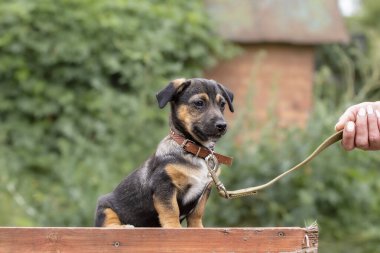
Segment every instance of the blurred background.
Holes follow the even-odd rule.
[[[217,146],[217,150],[235,158],[232,168],[224,168],[221,178],[229,190],[261,184],[301,161],[327,137],[333,133],[337,119],[349,105],[360,102],[380,100],[380,2],[375,0],[233,0],[141,0],[55,0],[0,0],[0,226],[92,226],[97,197],[110,191],[130,172],[140,165],[155,149],[157,144],[168,132],[168,108],[159,110],[154,95],[173,78],[202,76],[220,81],[235,92],[235,115],[228,114],[230,130]],[[230,200],[220,199],[214,191],[206,209],[205,225],[222,227],[307,226],[316,221],[320,228],[320,252],[380,252],[380,152],[345,151],[337,144],[323,153],[305,168],[283,179],[279,183],[256,196]]]

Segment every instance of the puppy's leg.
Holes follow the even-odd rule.
[[[181,226],[179,219],[180,212],[177,200],[177,193],[176,189],[172,188],[171,191],[159,191],[153,195],[154,206],[158,214],[160,223],[163,228],[180,228]]]
[[[110,208],[107,208],[103,210],[104,216],[104,220],[102,226],[105,227],[119,227],[122,225],[120,220],[117,214]]]
[[[96,212],[95,217],[95,226],[98,227],[114,227],[121,226],[121,222],[120,219],[116,213],[111,207],[112,206],[110,202],[112,198],[112,194],[106,194],[108,195],[101,196],[98,200]]]
[[[193,211],[187,218],[187,226],[190,227],[198,227],[203,228],[202,219],[204,212],[206,203],[209,197],[211,190],[211,184],[209,184],[202,195],[198,203]]]

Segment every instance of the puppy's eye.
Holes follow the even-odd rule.
[[[220,104],[221,109],[224,109],[226,104],[226,102],[222,101]]]
[[[203,107],[205,103],[204,102],[203,100],[198,100],[192,103],[194,104],[194,105],[199,108]]]

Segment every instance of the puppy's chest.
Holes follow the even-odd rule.
[[[204,160],[200,160],[195,164],[196,166],[192,172],[188,174],[188,186],[186,190],[184,190],[182,200],[182,204],[186,205],[187,204],[193,201],[201,196],[206,187],[211,181],[206,164]]]

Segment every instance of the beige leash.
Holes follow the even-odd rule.
[[[208,155],[205,159],[211,176],[220,196],[225,197],[223,198],[229,199],[252,195],[256,194],[261,190],[267,188],[288,174],[300,168],[305,165],[313,159],[320,153],[328,147],[342,139],[343,134],[343,130],[332,135],[328,138],[319,146],[315,150],[312,154],[311,154],[304,160],[300,163],[286,171],[270,181],[264,184],[258,186],[237,190],[232,191],[228,191],[223,184],[218,178],[217,173],[219,166],[217,158],[212,154]]]

